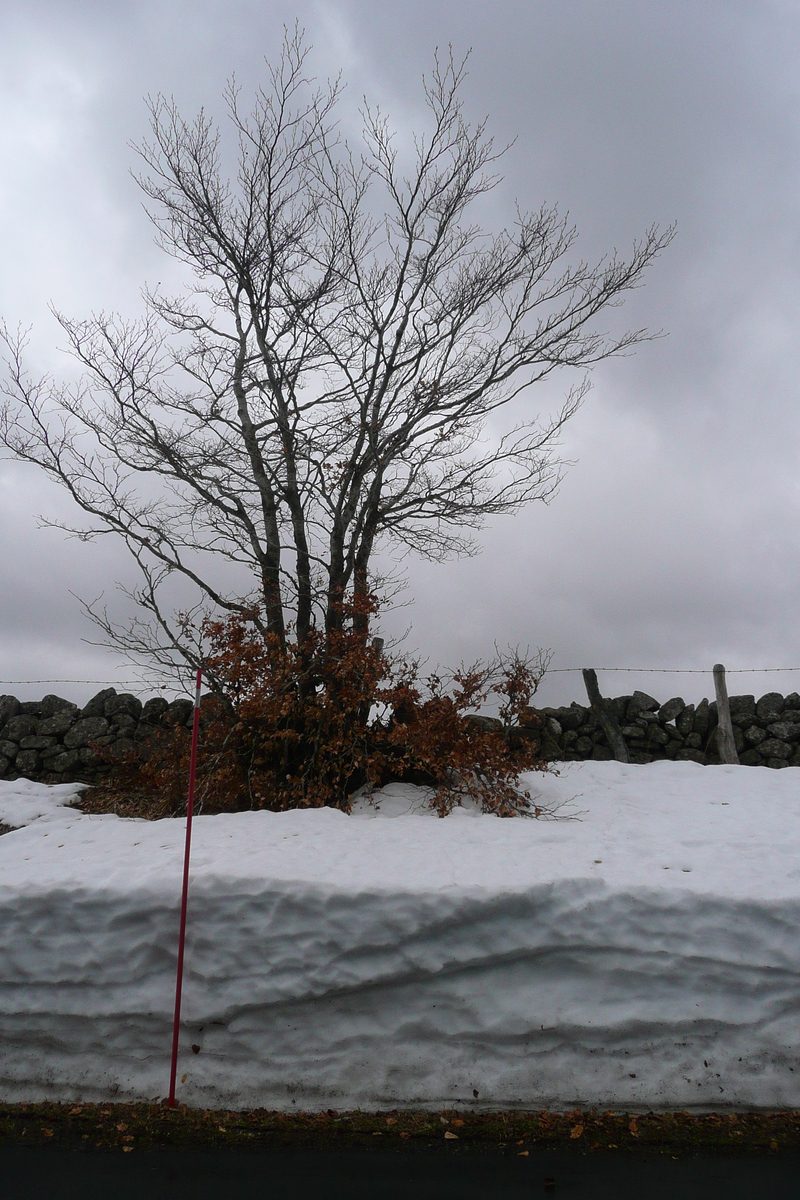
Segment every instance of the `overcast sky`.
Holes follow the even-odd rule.
[[[555,200],[578,224],[580,253],[591,258],[618,247],[623,253],[650,224],[677,222],[678,234],[623,310],[627,323],[663,330],[666,336],[594,371],[591,396],[565,433],[564,454],[572,464],[554,501],[497,522],[483,533],[480,556],[440,566],[408,562],[408,605],[387,620],[390,633],[410,629],[405,645],[444,665],[488,655],[494,643],[549,647],[556,667],[738,668],[800,666],[800,7],[792,1],[564,0],[309,3],[111,0],[5,1],[0,19],[0,316],[33,327],[30,366],[59,373],[70,370],[48,302],[76,317],[98,309],[139,312],[141,285],[171,279],[174,269],[155,247],[130,170],[146,126],[145,94],[172,93],[187,115],[201,106],[222,117],[221,92],[231,73],[247,90],[264,78],[263,60],[277,54],[284,24],[299,17],[307,29],[318,75],[343,72],[350,120],[363,93],[379,101],[401,130],[422,120],[420,81],[437,45],[472,52],[466,95],[471,117],[486,115],[499,141],[515,140],[496,201],[499,226],[516,196],[529,209]],[[68,500],[31,467],[0,461],[0,680],[60,678],[125,680],[134,677],[123,662],[81,640],[95,636],[72,593],[89,599],[133,577],[123,551],[109,539],[89,546],[37,526],[36,514],[69,519]],[[606,675],[600,685],[607,695],[642,687],[658,697],[714,695],[710,677]],[[800,690],[799,673],[733,677],[731,691]],[[581,676],[553,673],[542,688],[545,703],[583,698]],[[80,700],[97,689],[90,685],[18,686],[0,682],[0,690],[31,697],[53,690]],[[534,401],[544,413],[571,382],[564,375]]]

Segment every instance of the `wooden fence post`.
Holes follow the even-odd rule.
[[[630,763],[628,750],[615,717],[604,701],[600,693],[595,669],[583,669],[583,676],[589,700],[616,760],[625,763]]]
[[[713,671],[718,717],[718,728],[717,737],[719,757],[722,763],[739,765],[739,759],[735,744],[725,677],[725,667],[721,664],[717,664],[713,667]]]

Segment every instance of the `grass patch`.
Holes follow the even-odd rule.
[[[157,820],[169,817],[185,816],[185,801],[182,813],[176,812],[170,801],[163,795],[149,791],[99,785],[86,788],[70,803],[69,807],[86,814],[113,814],[123,818],[137,818],[149,820]]]

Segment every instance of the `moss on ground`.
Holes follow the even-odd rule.
[[[157,1147],[263,1149],[276,1148],[353,1149],[361,1146],[399,1152],[437,1149],[447,1153],[468,1151],[525,1156],[533,1150],[573,1147],[577,1152],[606,1153],[644,1152],[685,1156],[702,1152],[761,1154],[800,1149],[800,1112],[692,1114],[686,1112],[630,1114],[589,1110],[479,1113],[466,1111],[296,1112],[202,1110],[180,1106],[172,1110],[162,1104],[0,1103],[0,1144],[118,1149],[121,1153]]]

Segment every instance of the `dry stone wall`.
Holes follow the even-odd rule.
[[[122,758],[133,751],[165,725],[192,724],[192,701],[182,698],[171,702],[163,697],[153,697],[145,703],[132,694],[118,694],[113,687],[100,692],[82,707],[55,695],[48,695],[39,701],[21,701],[11,695],[0,695],[0,778],[11,779],[21,777],[50,782],[95,781],[113,771],[113,763],[104,762],[107,756]]]
[[[143,701],[108,687],[82,707],[53,694],[38,701],[21,701],[10,695],[0,695],[0,779],[26,778],[48,782],[97,781],[113,771],[113,759],[126,757],[166,725],[192,725],[192,701],[183,698],[171,701],[159,696]],[[705,699],[695,706],[676,696],[663,704],[639,691],[604,701],[618,721],[632,762],[643,763],[665,759],[693,761],[704,764],[718,763],[716,704]],[[800,695],[770,692],[756,700],[753,695],[731,696],[730,705],[736,746],[742,765],[772,767],[800,766]],[[551,761],[608,760],[613,756],[592,708],[574,702],[567,707],[528,708],[519,727],[512,730],[512,738],[534,741],[542,757]],[[487,727],[500,726],[494,718],[476,716],[475,721]]]
[[[604,701],[618,722],[632,762],[643,763],[665,759],[694,761],[703,764],[719,763],[717,744],[717,705],[705,699],[695,706],[676,696],[663,704],[649,695],[639,691]],[[795,692],[785,696],[771,691],[757,700],[753,695],[730,696],[730,707],[736,747],[741,765],[776,767],[800,766],[800,695]],[[538,740],[543,758],[551,760],[605,760],[613,756],[592,708],[574,703],[566,707],[527,710],[524,723],[517,735]]]

